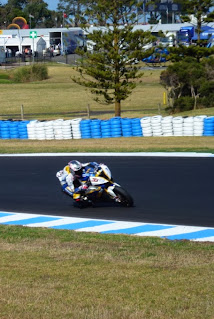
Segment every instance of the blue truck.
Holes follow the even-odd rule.
[[[181,27],[179,31],[177,33],[177,43],[180,44],[184,45],[185,46],[189,46],[191,43],[195,33],[195,28],[192,26],[187,26],[185,27]]]

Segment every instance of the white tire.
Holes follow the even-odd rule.
[[[162,130],[163,134],[173,134],[173,130],[171,129],[164,129]]]
[[[153,133],[162,133],[162,128],[158,128],[157,127],[153,128]]]
[[[172,131],[171,133],[164,133],[163,136],[169,136],[167,137],[172,136],[173,136],[173,135]]]
[[[193,123],[194,119],[194,117],[193,116],[189,116],[191,117],[184,118],[184,123]]]
[[[162,124],[162,129],[172,129],[172,125],[170,124]]]
[[[155,134],[153,131],[153,136],[155,137],[162,136],[162,132],[158,133],[156,132]]]
[[[157,126],[152,126],[152,129],[153,131],[162,130],[162,126],[160,125],[155,125]]]
[[[43,138],[43,136],[39,136],[38,138],[37,136],[37,140],[45,140],[46,139],[45,135]]]
[[[161,121],[162,125],[164,123],[172,123],[172,118],[174,117],[170,116],[166,116],[168,117],[163,117]]]
[[[72,137],[72,134],[70,133],[64,133],[63,131],[63,135],[62,133],[63,137]]]
[[[71,133],[72,132],[71,128],[62,128],[62,132],[65,133]]]
[[[143,133],[143,136],[146,137],[152,137],[154,135],[151,133]]]
[[[73,139],[81,139],[81,135],[73,135]]]
[[[194,118],[194,122],[204,122],[204,119],[208,116],[204,115],[198,115],[200,116],[195,116]]]
[[[142,130],[143,134],[148,133],[148,134],[152,134],[152,130],[150,129],[144,129]]]
[[[46,137],[46,140],[54,140],[55,139],[54,135],[53,137]]]
[[[175,116],[172,120],[174,126],[174,124],[179,124],[183,123],[183,118],[180,116],[176,117]]]
[[[204,124],[202,123],[199,124],[198,122],[196,125],[195,123],[193,127],[195,131],[196,130],[203,130],[204,126]]]
[[[154,124],[161,123],[162,117],[163,116],[153,116],[151,119],[151,123]]]
[[[76,130],[72,130],[73,134],[80,134],[81,136],[81,132],[80,129],[74,129]]]
[[[54,139],[55,135],[53,134],[45,134],[46,138],[49,137],[53,137]]]
[[[173,134],[176,135],[176,134],[183,135],[183,130],[173,130]]]
[[[150,124],[151,122],[151,117],[145,117],[140,120],[140,121],[142,125],[146,124]]]
[[[46,128],[53,127],[53,121],[46,121],[48,122],[44,122],[44,127]]]
[[[71,120],[64,120],[62,124],[63,125],[69,125],[70,127],[71,123]]]
[[[151,123],[141,123],[141,126],[142,128],[151,127]]]

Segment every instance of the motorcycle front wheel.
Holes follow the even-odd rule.
[[[114,188],[114,192],[117,197],[117,202],[121,205],[125,207],[132,207],[134,203],[132,198],[128,193],[126,190],[121,187],[115,186]]]

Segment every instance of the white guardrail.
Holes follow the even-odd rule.
[[[162,117],[160,114],[156,116],[148,116],[140,118],[128,118],[114,117],[108,120],[92,119],[85,119],[79,118],[68,120],[59,119],[48,121],[40,121],[36,120],[28,121],[20,121],[4,120],[0,121],[0,139],[20,139],[43,140],[54,140],[79,139],[98,138],[129,137],[133,136],[137,137],[168,136],[214,136],[214,116],[209,117],[204,115],[197,116],[183,117],[179,116],[175,117],[171,116]]]

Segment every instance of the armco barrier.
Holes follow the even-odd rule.
[[[59,119],[50,121],[37,121],[39,120],[24,121],[0,120],[0,139],[20,139],[43,140],[61,140],[78,139],[101,138],[128,137],[132,137],[173,136],[214,136],[214,116],[207,117],[206,115],[184,117],[178,116],[174,117],[170,116],[163,117],[160,115],[155,116],[148,116],[140,118],[128,118],[114,117],[108,120],[92,119],[85,119],[79,118],[68,120]]]

